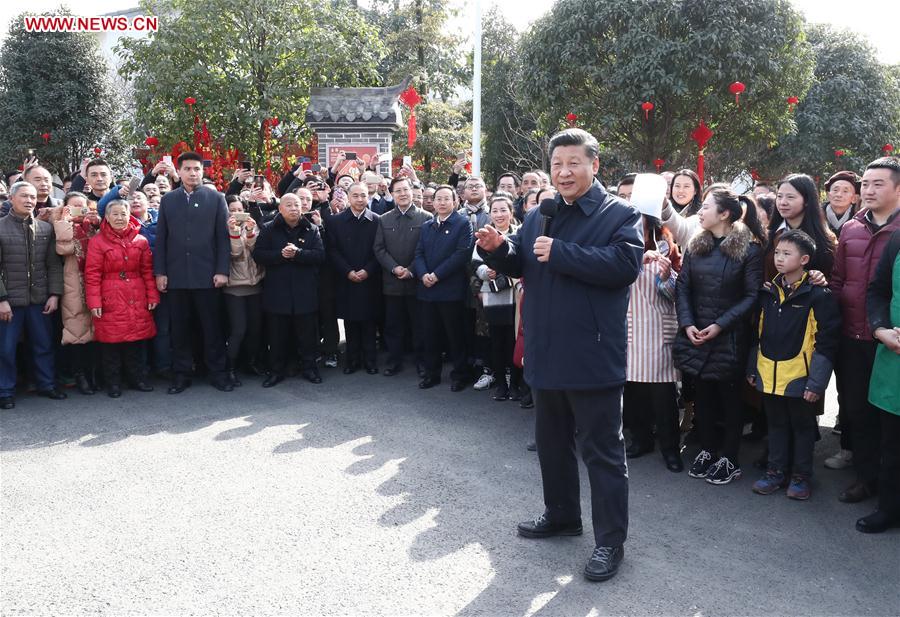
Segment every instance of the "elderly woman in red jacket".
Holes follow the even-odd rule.
[[[109,396],[117,399],[121,394],[122,372],[123,364],[130,388],[145,392],[153,390],[145,381],[142,363],[141,341],[151,338],[157,333],[151,311],[158,305],[159,297],[152,271],[152,257],[146,238],[139,234],[141,228],[139,223],[131,217],[128,203],[117,199],[107,205],[100,232],[90,240],[84,274],[86,301],[93,318],[95,338],[101,344],[103,373]]]

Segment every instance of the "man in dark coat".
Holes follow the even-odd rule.
[[[328,234],[327,254],[334,270],[336,293],[337,316],[344,320],[346,339],[346,353],[344,373],[351,374],[364,365],[368,374],[377,374],[375,327],[379,314],[381,287],[380,277],[381,269],[374,252],[374,242],[378,227],[379,216],[367,208],[368,196],[366,185],[360,181],[350,185],[347,190],[349,208],[327,220]]]
[[[299,341],[303,377],[312,383],[318,384],[322,381],[316,366],[318,291],[319,266],[325,261],[325,252],[317,226],[304,216],[304,210],[309,213],[312,203],[312,195],[306,188],[300,188],[298,194],[290,193],[283,195],[279,205],[279,214],[270,222],[265,224],[252,252],[254,260],[267,270],[263,283],[262,305],[267,314],[268,335],[271,357],[271,373],[263,383],[263,387],[271,387],[284,380],[286,364],[286,347],[292,330]]]
[[[404,177],[398,177],[391,181],[390,190],[397,206],[380,217],[374,248],[376,257],[383,268],[382,277],[386,312],[384,334],[389,356],[388,365],[383,374],[391,377],[401,371],[404,347],[404,335],[408,328],[412,334],[412,341],[418,365],[422,366],[422,342],[419,302],[416,297],[416,278],[412,271],[415,254],[422,226],[431,221],[432,216],[412,203],[411,179]]]
[[[517,234],[506,240],[490,225],[478,231],[478,251],[488,265],[499,272],[526,280],[527,296],[523,309],[526,379],[533,389],[536,408],[536,439],[544,490],[545,512],[535,520],[518,524],[519,535],[532,538],[580,534],[582,530],[575,439],[588,471],[592,497],[592,513],[596,547],[586,567],[585,576],[591,580],[605,580],[615,575],[623,558],[628,518],[628,483],[622,427],[621,401],[626,375],[626,318],[630,287],[640,270],[644,249],[640,212],[620,199],[609,195],[594,177],[599,169],[597,139],[581,129],[566,129],[549,140],[552,180],[559,193],[557,200],[558,213],[546,224],[543,216],[528,216]]]
[[[193,366],[192,337],[196,324],[192,318],[192,308],[200,316],[199,325],[202,330],[205,361],[212,385],[223,392],[234,389],[226,375],[225,344],[220,316],[221,288],[227,284],[230,267],[230,246],[227,223],[228,213],[224,195],[202,184],[203,172],[202,155],[188,151],[178,157],[178,172],[181,178],[182,186],[163,195],[159,210],[154,259],[154,271],[160,292],[167,293],[171,314],[171,336],[173,344],[173,379],[168,392],[176,395],[191,385],[189,377]]]

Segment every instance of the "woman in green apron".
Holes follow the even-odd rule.
[[[878,490],[879,496],[878,508],[875,512],[858,520],[856,524],[857,530],[866,533],[879,533],[895,526],[900,527],[900,231],[895,231],[892,235],[878,263],[874,277],[868,288],[866,304],[868,317],[874,337],[879,343],[870,383],[869,402],[881,410],[882,442],[882,459]]]

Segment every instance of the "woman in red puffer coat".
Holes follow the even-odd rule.
[[[156,335],[156,328],[151,312],[158,305],[159,297],[152,271],[152,257],[146,238],[139,234],[141,226],[130,214],[129,206],[124,201],[116,200],[107,205],[100,232],[90,240],[84,274],[86,303],[93,316],[95,340],[101,343],[103,373],[110,398],[121,397],[121,380],[123,364],[130,387],[140,391],[151,391],[152,387],[145,383],[141,342]]]

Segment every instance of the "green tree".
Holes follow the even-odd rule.
[[[529,97],[540,120],[540,128],[549,132],[562,126],[566,113],[577,113],[580,125],[593,132],[604,145],[620,151],[634,161],[635,168],[651,169],[654,158],[665,159],[668,167],[694,163],[696,148],[688,135],[702,117],[715,132],[707,151],[710,170],[724,175],[743,167],[747,154],[774,142],[793,127],[793,118],[785,102],[787,95],[804,96],[811,82],[814,61],[810,45],[805,40],[802,18],[787,0],[558,0],[548,16],[528,32],[519,49],[525,66],[529,67]],[[737,80],[747,85],[738,108],[728,86]],[[646,120],[640,106],[643,101],[651,101],[655,107]]]
[[[85,33],[52,33],[26,32],[22,14],[12,20],[7,36],[0,51],[0,113],[4,119],[4,128],[0,135],[0,163],[6,169],[13,169],[21,165],[29,148],[33,149],[43,164],[62,177],[78,167],[81,158],[93,155],[93,148],[98,145],[110,152],[122,152],[122,146],[117,129],[119,107],[108,68],[95,38]],[[70,14],[62,8],[51,14]],[[48,144],[41,136],[50,133]]]
[[[776,178],[792,171],[800,171],[824,178],[841,169],[861,170],[870,161],[882,155],[882,148],[888,142],[900,147],[900,66],[887,66],[879,63],[875,50],[861,37],[848,31],[838,31],[824,25],[810,25],[807,29],[807,37],[814,50],[816,59],[815,80],[807,95],[796,108],[796,131],[782,138],[775,147],[761,155],[759,169],[767,177]],[[835,156],[835,150],[844,150],[844,157]]]
[[[415,146],[411,151],[407,146],[408,133],[405,127],[396,134],[393,147],[394,157],[411,156],[420,180],[445,183],[451,171],[456,153],[468,150],[470,146],[471,130],[471,103],[455,105],[437,100],[417,106],[417,117],[420,124],[426,123],[430,128],[428,132],[418,135]]]
[[[193,119],[183,99],[190,96],[197,100],[195,108],[207,122],[211,133],[225,145],[236,147],[261,163],[265,153],[265,118],[279,118],[278,134],[286,141],[302,143],[310,137],[304,119],[311,86],[369,86],[378,84],[377,66],[385,51],[375,29],[357,13],[343,6],[304,0],[211,0],[200,2],[185,0],[143,1],[143,11],[159,16],[159,30],[146,39],[123,39],[117,51],[123,59],[121,74],[135,83],[136,111],[131,128],[136,140],[151,132],[165,144],[191,139]]]

